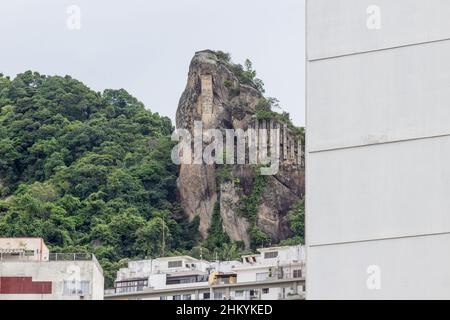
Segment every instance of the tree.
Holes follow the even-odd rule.
[[[208,230],[208,234],[207,238],[204,243],[205,247],[212,251],[216,248],[221,248],[225,243],[230,243],[230,239],[223,227],[222,220],[220,213],[220,203],[221,202],[217,201],[214,208],[209,229]]]
[[[269,236],[265,233],[258,227],[257,226],[253,226],[250,230],[249,232],[251,244],[252,248],[255,249],[259,247],[269,246],[271,241]]]
[[[304,199],[301,199],[292,206],[287,215],[288,220],[290,224],[290,228],[293,233],[292,237],[281,242],[282,245],[289,245],[304,244],[304,234],[305,230],[304,215],[305,203]]]
[[[159,217],[155,217],[149,221],[141,228],[137,232],[136,250],[141,252],[145,257],[157,257],[166,253],[163,250],[167,249],[164,247],[169,244],[171,236],[170,231],[168,227],[163,218]]]

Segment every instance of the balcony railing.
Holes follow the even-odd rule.
[[[94,260],[95,256],[93,254],[89,253],[50,253],[49,256],[49,261],[87,261]]]
[[[49,255],[49,261],[93,261],[101,272],[103,275],[103,270],[101,266],[93,253],[51,253]]]

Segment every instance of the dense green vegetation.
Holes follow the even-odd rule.
[[[0,203],[0,236],[42,236],[53,251],[93,251],[105,270],[107,284],[111,286],[115,271],[121,264],[121,259],[135,257],[150,257],[190,249],[196,242],[198,222],[186,223],[174,199],[177,168],[170,159],[172,123],[169,119],[146,110],[143,105],[124,90],[106,90],[102,93],[95,92],[70,77],[45,76],[27,71],[12,80],[4,76],[0,77],[0,192],[3,199]]]
[[[257,73],[253,68],[252,62],[248,59],[245,60],[244,65],[232,62],[231,55],[228,53],[221,51],[216,51],[215,54],[217,58],[228,66],[233,73],[238,79],[240,84],[248,85],[253,87],[262,93],[265,93],[264,85],[263,81],[256,77]],[[225,86],[230,87],[231,83],[227,80],[224,84]],[[238,94],[239,88],[233,88],[234,92]]]
[[[263,120],[274,119],[284,124],[300,139],[304,142],[304,127],[296,127],[292,122],[290,118],[290,114],[284,111],[280,112],[273,111],[276,109],[280,109],[279,102],[276,98],[268,97],[270,98],[262,98],[258,103],[256,107],[256,117]]]
[[[213,212],[210,226],[208,230],[208,236],[204,244],[204,246],[210,250],[215,250],[213,249],[223,246],[221,244],[230,243],[230,239],[227,233],[223,230],[222,221],[220,214],[220,205],[218,200],[215,204]]]
[[[293,231],[294,236],[288,239],[281,241],[279,245],[291,245],[304,244],[304,236],[305,226],[304,222],[305,202],[304,198],[300,199],[292,206],[287,215],[291,230]]]

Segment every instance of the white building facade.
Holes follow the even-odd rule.
[[[104,292],[104,282],[103,271],[94,255],[82,253],[49,253],[42,239],[38,238],[0,238],[0,300],[102,300]]]
[[[450,196],[450,168],[450,40],[450,0],[307,0],[306,7],[307,52],[306,101],[307,152],[306,181],[306,234],[308,271],[307,284],[307,299],[450,299]]]
[[[243,256],[242,261],[219,261],[211,262],[199,260],[188,256],[165,257],[150,260],[130,261],[127,268],[119,269],[114,289],[106,290],[106,299],[150,299],[173,300],[238,300],[265,299],[269,300],[286,299],[298,299],[304,297],[305,257],[304,246],[297,246],[276,247],[259,249],[257,254]]]
[[[305,258],[305,251],[303,246],[284,246],[282,247],[275,247],[259,249],[259,254],[247,256],[243,256],[243,264],[234,268],[237,275],[237,283],[266,282],[281,280],[298,279],[306,277]],[[240,299],[247,300],[251,297],[264,300],[270,300],[287,299],[294,296],[303,295],[305,290],[304,285],[298,284],[287,287],[274,285],[256,291],[252,290],[236,290],[234,295],[235,299]]]
[[[208,283],[209,267],[209,263],[205,261],[199,260],[189,256],[176,256],[172,257],[165,257],[148,260],[130,261],[127,268],[121,268],[117,273],[117,278],[115,282],[115,293],[129,293],[142,291],[149,288],[155,290],[164,289],[168,286],[171,288],[184,288],[194,286],[200,286]]]
[[[0,238],[0,261],[48,261],[49,257],[49,250],[45,244],[43,238]]]

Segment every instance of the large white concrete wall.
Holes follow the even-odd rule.
[[[36,262],[30,261],[20,262],[13,261],[9,262],[0,262],[0,277],[32,277],[32,281],[47,281],[52,282],[52,294],[0,294],[0,300],[77,300],[81,298],[76,295],[64,295],[64,281],[69,281],[73,280],[80,281],[89,281],[90,288],[88,294],[84,296],[84,300],[103,300],[104,288],[104,281],[103,272],[100,266],[95,261],[52,261]]]
[[[104,298],[104,292],[105,288],[104,281],[104,277],[103,270],[97,260],[93,262],[92,271],[91,292],[91,299],[94,300],[103,300]]]
[[[446,39],[450,38],[450,22],[448,15],[450,8],[450,2],[446,0],[307,0],[307,59],[312,60],[337,57],[344,55],[355,54],[377,50]],[[367,29],[367,9],[374,5],[378,6],[381,10],[382,19],[381,28],[375,32]]]
[[[307,299],[450,298],[450,165],[450,36],[450,0],[307,0],[307,106],[306,123],[307,131],[306,202],[307,280]],[[374,4],[379,10],[381,20],[380,29],[368,29],[367,22]],[[376,277],[377,286],[367,284]]]
[[[380,51],[312,62],[308,68],[309,104],[315,108],[309,114],[310,151],[371,144],[449,134],[450,112],[449,104],[450,98],[450,73],[443,70],[450,70],[450,41],[445,41]]]
[[[450,234],[439,234],[441,235],[424,236],[361,242],[314,247],[309,254],[307,285],[307,299],[448,299],[450,295],[450,260],[449,256]],[[369,290],[366,284],[369,279],[367,271],[371,266],[377,266],[380,272],[381,280],[381,290]]]

